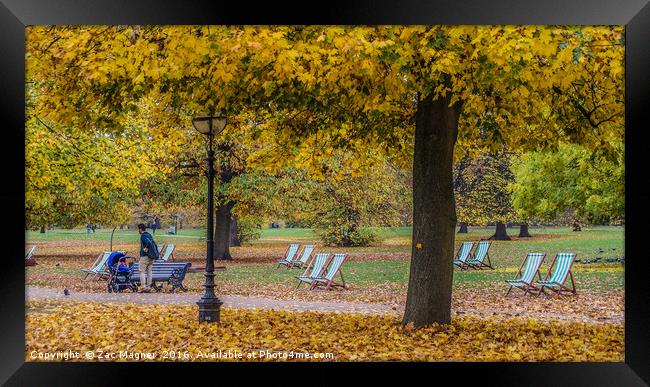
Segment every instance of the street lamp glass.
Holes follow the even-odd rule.
[[[209,116],[205,117],[198,117],[193,119],[192,122],[196,130],[203,134],[208,135],[212,134],[213,135],[219,134],[223,130],[226,125],[226,117],[216,116]],[[210,121],[212,121],[212,128],[210,128]],[[212,133],[210,133],[210,129],[212,129]]]

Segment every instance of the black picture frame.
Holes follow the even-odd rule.
[[[130,383],[173,374],[188,375],[188,382],[200,382],[187,371],[202,371],[211,375],[211,383],[226,374],[238,377],[239,385],[253,378],[266,382],[279,381],[290,384],[294,370],[314,365],[294,364],[291,371],[283,364],[170,364],[26,363],[24,328],[25,286],[24,267],[17,258],[24,253],[25,230],[24,207],[24,90],[25,84],[24,41],[25,27],[29,25],[78,24],[496,24],[626,25],[626,210],[625,247],[627,255],[625,273],[625,363],[398,363],[390,366],[378,363],[316,365],[325,376],[334,373],[332,383],[349,378],[347,371],[353,370],[367,382],[394,377],[402,382],[409,382],[412,371],[419,371],[426,381],[440,381],[446,373],[454,384],[472,381],[501,385],[616,385],[633,386],[650,384],[650,275],[644,225],[649,213],[650,190],[645,187],[648,144],[645,137],[644,110],[649,105],[650,73],[650,6],[647,0],[566,1],[494,0],[455,1],[451,0],[363,1],[350,2],[339,0],[310,4],[302,2],[238,2],[150,0],[58,0],[0,0],[0,108],[4,113],[0,122],[4,143],[0,156],[0,165],[6,180],[0,189],[0,199],[5,217],[0,221],[3,253],[0,275],[0,324],[2,335],[3,358],[0,362],[0,381],[10,385],[97,385],[114,384],[126,371]],[[326,376],[314,382],[318,384],[329,382]]]

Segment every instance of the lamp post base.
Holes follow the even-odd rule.
[[[220,321],[220,308],[223,303],[217,298],[202,298],[196,303],[199,307],[199,323],[204,322],[208,322],[208,323]]]

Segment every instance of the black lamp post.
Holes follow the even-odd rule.
[[[222,303],[216,296],[214,290],[214,258],[213,254],[214,244],[213,240],[214,236],[214,231],[213,212],[214,208],[213,199],[213,183],[215,172],[213,164],[214,160],[213,142],[214,136],[220,133],[226,125],[226,117],[218,115],[194,118],[192,122],[196,130],[203,134],[208,136],[208,149],[207,160],[208,196],[207,205],[208,209],[207,220],[206,248],[205,283],[205,292],[203,296],[197,303],[199,310],[199,322],[219,322],[220,318],[220,308]]]

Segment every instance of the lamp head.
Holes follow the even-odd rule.
[[[205,135],[216,135],[220,133],[225,128],[227,121],[225,116],[219,114],[216,116],[205,116],[193,118],[192,121],[194,128],[199,132]]]

